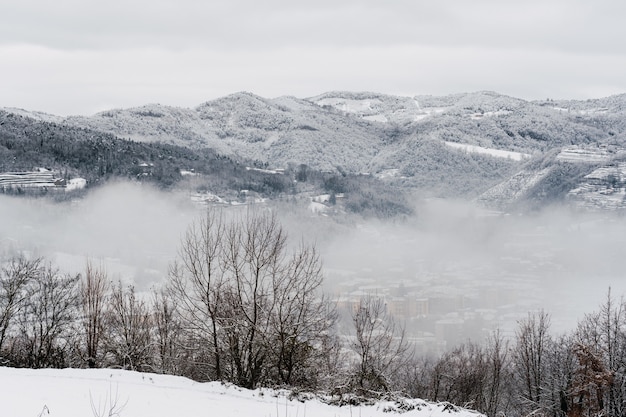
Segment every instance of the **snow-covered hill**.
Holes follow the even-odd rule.
[[[377,173],[385,169],[403,168],[385,156],[407,151],[406,141],[431,139],[500,151],[534,154],[553,147],[600,140],[609,136],[597,123],[587,123],[583,115],[560,111],[558,105],[530,102],[490,92],[482,92],[439,97],[426,96],[402,97],[373,93],[329,92],[309,99],[289,97],[267,99],[248,93],[238,93],[202,104],[192,109],[153,105],[136,108],[105,111],[90,117],[68,117],[64,122],[71,125],[99,130],[141,141],[159,141],[192,147],[211,147],[222,153],[243,156],[274,164],[303,163],[320,169],[334,169],[338,166],[349,171]]]
[[[239,93],[204,103],[192,109],[178,108],[159,105],[148,105],[136,108],[105,111],[90,117],[68,117],[65,122],[71,125],[98,130],[139,141],[157,141],[194,148],[207,147],[215,149],[222,154],[239,156],[271,163],[283,167],[290,163],[299,164],[303,163],[319,169],[335,169],[336,165],[353,172],[363,171],[380,146],[383,128],[356,118],[348,122],[343,114],[322,109],[311,102],[290,97],[283,97],[271,100],[248,93]]]
[[[579,208],[595,210],[626,210],[626,150],[620,146],[602,147],[595,145],[586,146],[572,146],[554,150],[542,158],[537,158],[511,177],[480,195],[477,200],[487,205],[507,208],[522,204],[529,204],[536,207],[548,201],[568,202]]]
[[[483,201],[510,201],[502,195],[529,195],[526,191],[509,189],[524,183],[533,184],[539,174],[553,172],[545,165],[537,169],[536,160],[546,161],[545,156],[557,152],[561,156],[550,159],[550,164],[587,164],[592,155],[601,164],[606,147],[626,148],[626,95],[583,101],[528,101],[488,91],[458,94],[441,97],[427,96],[402,97],[383,94],[335,91],[307,99],[284,97],[268,99],[249,93],[237,93],[204,103],[194,108],[180,108],[156,105],[105,111],[90,117],[71,117],[59,120],[53,116],[33,113],[34,118],[105,132],[139,141],[157,141],[193,148],[212,148],[221,154],[255,160],[276,168],[304,164],[320,170],[344,173],[367,173],[397,185],[420,189],[439,196],[472,197],[488,192]],[[580,186],[566,178],[564,183],[565,193]],[[547,175],[549,182],[557,181],[556,177]],[[541,199],[541,191],[533,195]],[[601,151],[588,151],[595,147]],[[29,115],[20,109],[19,114]]]
[[[328,405],[318,399],[303,397],[291,400],[287,392],[264,389],[248,390],[217,382],[197,383],[182,377],[106,369],[42,369],[38,370],[26,369],[0,368],[0,415],[15,417],[26,416],[79,417],[91,416],[125,417],[218,416],[222,417],[237,416],[287,417],[306,416],[327,417],[354,416],[388,416],[394,412],[413,417],[481,417],[481,414],[446,404],[434,404],[419,400],[406,400],[401,404],[393,402],[381,402],[374,405],[348,406],[341,407]]]

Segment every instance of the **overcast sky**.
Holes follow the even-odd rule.
[[[106,109],[154,103],[190,107],[243,89],[265,97],[288,95],[308,97],[332,90],[372,91],[400,95],[443,94],[490,90],[526,99],[561,98],[593,98],[626,92],[626,3],[622,0],[471,0],[331,0],[227,0],[2,0],[0,19],[0,107],[18,107],[61,115],[90,114]]]

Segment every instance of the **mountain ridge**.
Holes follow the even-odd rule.
[[[81,129],[90,129],[141,142],[159,142],[197,150],[208,148],[228,157],[241,157],[277,168],[301,165],[328,172],[373,175],[395,185],[421,190],[430,195],[477,198],[488,191],[492,194],[480,201],[498,200],[500,206],[515,204],[519,199],[510,199],[511,195],[530,195],[526,192],[493,193],[494,187],[507,188],[511,178],[525,171],[532,172],[532,162],[555,150],[560,151],[572,146],[593,147],[602,146],[621,150],[626,141],[626,94],[587,100],[525,100],[489,91],[437,96],[397,96],[368,92],[332,91],[304,99],[288,96],[268,99],[248,92],[239,92],[188,108],[152,104],[124,109],[107,110],[91,116],[70,116],[65,118],[17,109],[7,111],[41,120]],[[551,163],[562,163],[555,159]]]

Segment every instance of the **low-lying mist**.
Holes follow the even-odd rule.
[[[104,264],[111,279],[120,279],[135,283],[139,289],[145,289],[155,282],[160,282],[166,274],[168,263],[173,260],[182,234],[195,215],[197,210],[182,195],[161,192],[144,185],[125,183],[118,183],[96,189],[83,199],[59,203],[43,199],[0,197],[0,247],[5,253],[18,250],[25,250],[44,257],[63,270],[74,273],[83,271],[88,258]]]
[[[626,220],[616,215],[580,213],[564,208],[523,215],[510,215],[486,211],[466,202],[431,200],[416,203],[416,217],[388,222],[350,218],[335,219],[283,207],[277,211],[293,242],[315,243],[321,254],[325,268],[326,290],[339,297],[357,297],[361,294],[371,293],[393,297],[410,297],[429,300],[428,314],[436,314],[439,321],[449,318],[464,319],[481,317],[479,327],[512,329],[514,323],[528,311],[542,308],[551,313],[555,330],[570,330],[584,314],[597,308],[611,286],[614,297],[626,293],[622,262],[626,262]],[[65,272],[82,272],[88,257],[104,264],[111,279],[134,282],[140,292],[165,281],[168,265],[175,258],[181,236],[195,217],[204,213],[183,193],[162,192],[139,184],[118,183],[96,189],[81,200],[59,203],[47,200],[0,196],[0,254],[5,258],[22,250],[43,256]]]
[[[329,268],[327,274],[331,282],[352,280],[351,289],[363,287],[368,291],[384,291],[384,287],[395,289],[395,294],[402,295],[413,291],[423,298],[431,298],[430,309],[435,310],[434,300],[456,299],[456,307],[448,312],[448,316],[458,317],[484,315],[494,319],[481,322],[488,327],[499,327],[512,332],[517,320],[531,310],[544,309],[552,315],[553,328],[558,331],[571,329],[584,314],[594,311],[605,298],[610,287],[613,296],[619,297],[626,292],[623,262],[626,258],[626,219],[610,213],[578,213],[568,208],[548,208],[543,211],[522,215],[507,214],[488,211],[466,202],[437,200],[429,200],[418,203],[416,217],[401,223],[387,224],[376,222],[362,223],[350,232],[336,237],[324,252],[325,265]],[[446,310],[440,309],[441,317],[446,317]]]

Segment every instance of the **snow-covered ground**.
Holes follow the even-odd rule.
[[[530,155],[522,153],[488,148],[472,145],[453,142],[443,141],[446,145],[454,148],[462,150],[469,153],[475,153],[484,154],[496,157],[507,158],[518,161],[530,157]]]
[[[398,177],[400,173],[400,169],[394,168],[389,168],[391,169],[386,169],[374,175],[378,178],[381,179],[386,179],[391,178]]]
[[[282,417],[313,416],[317,417],[380,416],[390,416],[389,411],[398,410],[398,405],[391,402],[382,402],[375,405],[349,406],[340,407],[328,405],[317,399],[309,399],[305,401],[289,400],[285,392],[264,389],[248,390],[217,382],[197,383],[183,377],[106,369],[43,369],[39,370],[6,368],[0,368],[0,415],[15,417],[25,416],[77,417],[104,416],[117,417],[228,416]],[[412,417],[480,417],[478,413],[457,408],[448,404],[434,404],[419,400],[409,400],[415,408],[403,414]]]
[[[492,111],[476,113],[470,114],[469,117],[474,120],[480,120],[487,117],[491,117],[505,115],[511,114],[512,112],[508,110],[499,110],[497,111]]]
[[[374,95],[367,97],[356,95],[346,97],[344,93],[337,93],[339,96],[333,96],[330,92],[316,98],[312,98],[313,102],[322,107],[329,106],[343,112],[355,115],[369,121],[381,123],[419,121],[432,115],[443,113],[451,107],[437,107],[421,106],[418,100],[415,98],[396,96]]]
[[[549,174],[551,168],[545,168],[536,172],[523,170],[512,176],[507,180],[498,184],[479,196],[478,201],[489,204],[500,201],[501,202],[509,203],[514,201],[523,196],[527,191],[533,187]]]
[[[227,205],[231,203],[228,201],[215,194],[208,192],[197,192],[190,195],[191,201],[195,203],[204,205],[209,204],[223,204]]]
[[[284,170],[282,169],[265,169],[250,167],[246,167],[246,170],[250,171],[250,170],[263,173],[270,174],[284,174]]]
[[[337,109],[348,113],[361,114],[368,114],[379,109],[383,104],[381,100],[376,98],[364,99],[352,99],[340,97],[329,97],[315,101],[320,106],[331,106]]]
[[[9,113],[16,114],[25,117],[33,118],[33,119],[46,122],[57,123],[62,123],[63,117],[37,111],[31,111],[23,109],[11,107],[6,107],[4,108],[0,108],[0,110],[5,111]]]

